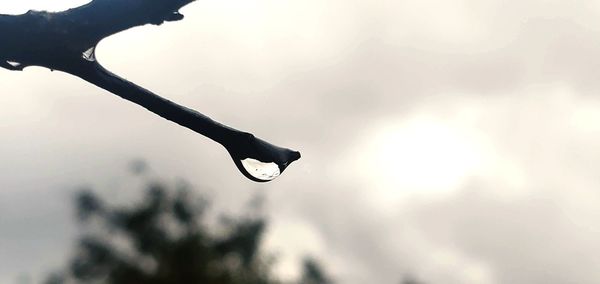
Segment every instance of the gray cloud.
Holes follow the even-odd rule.
[[[220,147],[74,78],[34,68],[20,74],[0,71],[2,140],[0,170],[2,229],[0,236],[0,283],[14,280],[17,274],[27,270],[42,271],[52,265],[67,248],[71,231],[66,192],[83,182],[98,185],[98,189],[117,188],[126,180],[121,173],[130,159],[144,156],[156,170],[167,178],[180,176],[207,187],[222,208],[237,208],[258,188],[269,196],[273,221],[278,225],[300,219],[311,224],[325,245],[319,254],[344,283],[393,283],[410,271],[433,283],[593,283],[597,277],[597,227],[598,183],[595,170],[600,160],[597,144],[600,103],[597,98],[600,46],[597,19],[600,8],[592,1],[530,1],[508,3],[501,1],[459,1],[451,5],[440,1],[377,2],[345,1],[276,4],[268,1],[240,2],[197,2],[185,9],[185,22],[135,29],[103,42],[97,53],[101,61],[116,72],[163,95],[274,142],[302,150],[304,158],[275,183],[259,187],[242,179]],[[452,122],[464,107],[476,112],[474,121],[461,126],[486,138],[494,155],[510,160],[509,168],[524,178],[522,185],[509,187],[509,173],[494,160],[476,184],[439,194],[409,194],[385,204],[378,201],[386,199],[370,168],[360,172],[360,158],[371,155],[367,136],[384,124],[399,124],[422,112],[433,113],[442,122]],[[390,182],[387,192],[412,192]],[[121,199],[131,198],[135,193],[114,193]],[[20,208],[32,208],[29,217],[20,215]]]

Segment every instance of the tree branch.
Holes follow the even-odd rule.
[[[257,138],[252,134],[234,129],[219,123],[200,113],[163,98],[108,71],[97,62],[94,54],[96,45],[104,38],[130,28],[147,24],[159,25],[166,21],[178,21],[184,17],[177,11],[195,0],[94,0],[88,4],[62,12],[53,13],[33,11],[20,15],[0,15],[0,66],[9,70],[21,70],[28,66],[40,66],[72,74],[125,99],[142,106],[154,113],[203,135],[223,145],[229,152],[238,168],[246,177],[259,182],[269,181],[285,170],[290,163],[300,158],[299,152],[275,146]],[[276,165],[279,171],[274,176],[258,175],[259,169],[250,169],[244,161],[250,159],[267,164],[272,163]]]

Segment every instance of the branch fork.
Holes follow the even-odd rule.
[[[68,73],[89,82],[122,98],[137,104],[162,117],[203,135],[224,146],[243,175],[254,181],[261,182],[270,181],[280,174],[294,161],[300,158],[299,152],[276,146],[257,138],[253,135],[221,124],[196,111],[177,104],[112,73],[99,64],[95,56],[95,48],[102,39],[130,28],[147,24],[161,25],[165,22],[179,21],[185,17],[178,10],[195,0],[93,0],[88,4],[62,12],[53,13],[36,11],[30,11],[21,15],[0,15],[0,67],[13,71],[20,71],[29,66],[39,66]]]

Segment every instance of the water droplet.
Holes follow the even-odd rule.
[[[264,181],[269,181],[273,180],[278,177],[281,173],[279,167],[276,163],[266,163],[250,158],[241,161],[242,164],[247,173],[257,179]]]
[[[82,58],[88,61],[92,62],[96,61],[95,52],[96,47],[95,46],[90,48],[89,49],[82,53]]]

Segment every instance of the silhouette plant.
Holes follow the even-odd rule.
[[[275,259],[261,250],[260,245],[267,223],[264,217],[255,210],[238,217],[226,216],[221,218],[217,225],[209,226],[208,218],[209,202],[204,198],[197,196],[185,185],[170,186],[164,183],[150,183],[141,202],[130,206],[112,206],[100,198],[92,190],[81,190],[75,198],[77,220],[81,223],[84,232],[79,239],[76,251],[66,268],[48,277],[46,284],[73,283],[109,283],[120,284],[141,283],[156,284],[179,283],[230,284],[271,284],[280,283],[273,274],[271,267]],[[304,265],[304,274],[296,283],[311,284],[326,284],[331,282],[317,263],[313,260],[307,259]]]

